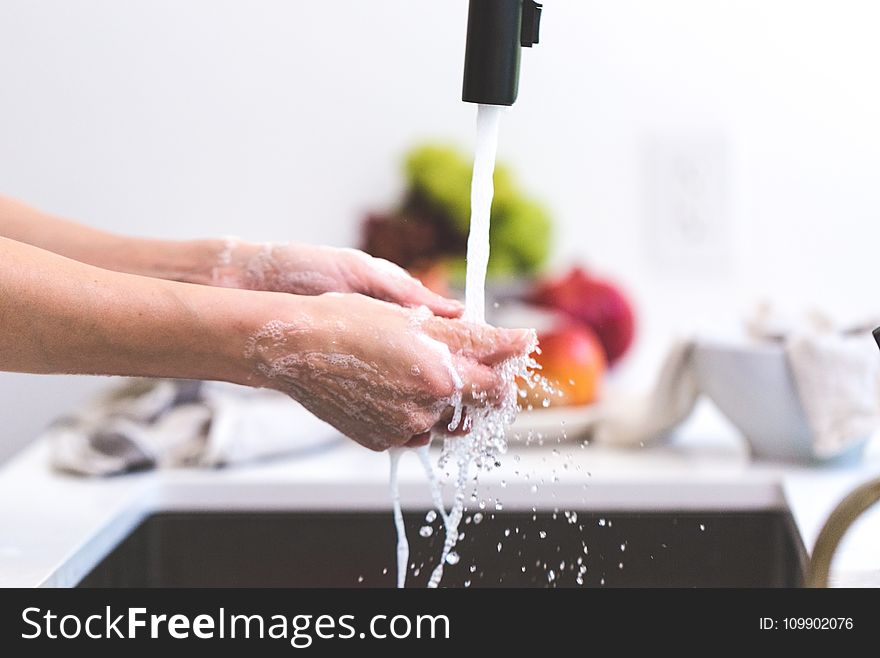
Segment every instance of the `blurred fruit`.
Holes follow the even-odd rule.
[[[604,351],[599,340],[592,330],[582,325],[571,323],[560,328],[539,334],[539,344],[541,353],[532,355],[541,366],[540,373],[554,390],[550,395],[539,386],[529,390],[528,401],[535,408],[539,409],[545,406],[567,406],[591,404],[598,399],[602,381],[606,368],[606,361]]]
[[[429,268],[442,259],[442,254],[459,252],[466,248],[466,238],[455,233],[447,226],[429,217],[412,212],[401,212],[394,214],[382,214],[376,213],[368,215],[363,224],[360,248],[371,255],[389,260],[411,271]]]
[[[552,221],[545,207],[531,200],[518,198],[514,201],[508,202],[496,200],[497,212],[493,214],[490,230],[490,240],[491,248],[489,266],[490,275],[507,274],[498,263],[506,256],[511,263],[510,269],[514,273],[532,274],[547,260],[550,245],[549,238],[552,232]],[[493,256],[498,260],[493,262]]]
[[[559,278],[537,283],[528,299],[531,303],[560,310],[573,319],[591,328],[598,337],[603,347],[608,362],[611,366],[622,357],[632,344],[635,330],[635,321],[632,306],[625,294],[612,283],[592,276],[582,268],[576,266],[567,274]]]
[[[369,216],[364,224],[361,248],[374,255],[383,257],[407,268],[425,268],[438,261],[461,261],[450,269],[452,273],[462,272],[470,219],[470,186],[472,174],[472,158],[456,149],[444,145],[428,144],[413,149],[406,157],[404,169],[407,180],[403,203],[399,210],[386,214]],[[533,274],[543,266],[549,253],[552,224],[549,213],[542,205],[522,195],[511,172],[502,165],[498,165],[494,174],[495,194],[491,214],[489,276],[499,278]]]
[[[432,144],[428,144],[414,149],[406,156],[405,171],[410,188],[422,197],[421,200],[430,206],[432,211],[446,216],[457,231],[466,233],[469,225],[470,211],[470,185],[472,173],[472,165],[454,148]]]

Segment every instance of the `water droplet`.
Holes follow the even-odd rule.
[[[436,520],[437,516],[437,512],[433,510],[429,510],[426,514],[425,516],[425,520],[427,523],[431,523]]]
[[[548,398],[544,398],[542,401],[542,407],[546,408],[550,406],[550,401]]]
[[[420,367],[418,365],[414,364],[413,366],[412,364],[410,371],[413,376],[419,376],[421,373]]]
[[[430,537],[433,533],[433,529],[430,525],[425,525],[420,528],[419,533],[421,537],[425,538]]]
[[[504,532],[505,537],[509,537],[510,535],[510,530],[508,527]]]
[[[473,515],[473,523],[476,524],[480,524],[483,519],[484,518],[482,513],[478,512]]]
[[[471,573],[477,572],[476,571],[477,568],[476,565],[471,565],[469,569]]]
[[[496,498],[495,506],[495,510],[498,511],[502,511],[503,509],[503,504],[499,501]]]
[[[383,576],[384,575],[388,573],[388,569],[386,568],[385,567],[382,571]]]
[[[359,576],[357,580],[359,582],[357,583],[362,583],[364,581],[364,577],[362,576],[363,575]]]
[[[536,484],[532,484],[530,488],[531,493],[537,493],[538,489],[538,487]]]
[[[623,542],[620,546],[620,551],[623,552],[626,550],[626,544],[624,543]]]
[[[552,582],[554,581],[556,577],[555,572],[551,569],[550,569],[547,574],[547,578],[548,582]]]
[[[705,531],[706,527],[704,524],[699,524],[699,527],[700,531]]]
[[[470,580],[466,580],[465,582],[464,580],[464,587],[466,588],[470,587],[471,583],[471,581]]]
[[[623,563],[621,561],[618,566],[621,571],[624,567]]]
[[[448,554],[446,558],[446,562],[450,565],[454,565],[458,563],[460,559],[459,555],[453,551]]]
[[[598,521],[598,525],[601,527],[605,527],[606,525],[606,521],[604,518],[600,518]]]
[[[503,488],[506,488],[507,485],[506,480],[502,479],[500,482],[500,486]]]
[[[548,534],[544,531],[542,530],[538,532],[541,539],[545,539],[547,535]]]
[[[499,552],[499,554],[502,550],[502,542],[498,542],[497,547],[497,552]]]

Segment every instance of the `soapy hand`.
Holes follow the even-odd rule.
[[[524,354],[534,342],[533,331],[502,329],[434,316],[426,308],[410,309],[355,294],[331,294],[300,299],[295,315],[267,323],[251,339],[245,352],[256,374],[255,384],[284,391],[318,416],[364,446],[376,450],[423,442],[430,431],[447,427],[458,398],[465,407],[497,404],[513,392],[512,383],[504,380],[497,366],[507,359]]]
[[[459,317],[464,307],[457,301],[446,298],[431,291],[400,267],[386,260],[373,257],[359,250],[292,243],[256,245],[229,239],[218,256],[211,277],[212,282],[222,286],[306,295],[317,295],[328,292],[359,293],[378,299],[410,307],[426,306],[434,314],[444,317]]]

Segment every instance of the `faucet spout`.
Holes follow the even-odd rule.
[[[539,31],[542,6],[533,0],[470,0],[469,8],[462,98],[466,102],[493,105],[511,106],[517,99],[520,63],[520,52],[522,47],[531,47],[539,42]]]

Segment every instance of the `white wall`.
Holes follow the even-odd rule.
[[[880,308],[873,283],[873,258],[880,240],[880,40],[875,39],[880,11],[870,1],[722,0],[546,0],[541,46],[524,53],[520,100],[503,122],[501,150],[533,191],[546,199],[558,217],[558,263],[581,258],[623,280],[637,297],[643,317],[640,345],[628,368],[643,380],[671,333],[709,325],[732,326],[752,301],[761,296],[835,306],[845,312]],[[362,211],[390,203],[398,189],[397,158],[416,138],[443,137],[470,143],[474,109],[459,101],[466,0],[223,0],[4,0],[0,5],[0,190],[46,208],[119,231],[169,237],[239,234],[256,239],[295,239],[341,244],[354,243]],[[658,143],[662,152],[708,170],[721,184],[716,240],[699,260],[700,244],[656,258],[656,233],[649,229],[657,210],[646,198],[646,167]],[[0,375],[0,452],[31,437],[57,412],[77,404],[102,382],[86,379]]]

